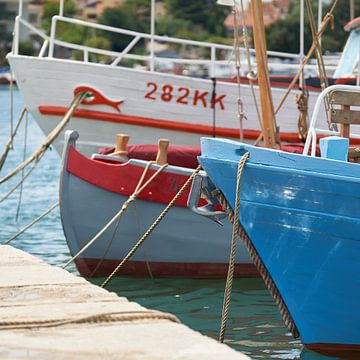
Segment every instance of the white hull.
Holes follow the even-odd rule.
[[[216,85],[215,107],[211,108],[211,98],[213,90],[213,82],[208,80],[105,65],[50,58],[39,58],[10,55],[8,58],[27,107],[45,134],[49,133],[61,118],[61,114],[48,114],[55,108],[65,110],[72,101],[75,89],[80,86],[86,86],[97,90],[105,97],[114,101],[123,100],[119,111],[108,104],[87,105],[83,104],[79,107],[80,115],[75,115],[66,128],[75,129],[81,134],[80,148],[87,153],[92,152],[100,146],[109,146],[114,143],[115,133],[129,133],[132,143],[155,143],[159,137],[169,138],[172,144],[198,145],[200,136],[212,134],[215,116],[216,136],[237,138],[239,126],[237,104],[237,84],[219,81]],[[294,134],[298,133],[297,124],[298,112],[295,102],[295,92],[292,92],[277,115],[277,123],[282,134]],[[247,120],[244,120],[244,129],[249,132],[261,131],[249,85],[241,85],[241,95]],[[273,92],[274,104],[278,104],[286,89],[274,88]],[[311,114],[316,97],[313,93],[309,101],[309,113]],[[54,144],[57,150],[61,151],[62,145],[58,142]],[[319,124],[325,127],[325,115]],[[100,119],[105,114],[109,119]],[[64,139],[61,134],[58,139]]]

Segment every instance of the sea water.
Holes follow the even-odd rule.
[[[225,343],[255,359],[310,359],[315,360],[332,359],[304,349],[300,341],[295,340],[284,325],[276,304],[265,287],[261,279],[235,279],[233,286],[231,308],[226,334]],[[146,278],[136,279],[121,277],[110,282],[108,289],[150,308],[173,313],[186,325],[204,334],[216,339],[219,332],[225,280],[157,279]],[[0,243],[4,242],[58,201],[58,188],[60,168],[60,158],[55,151],[50,148],[29,177],[25,181],[22,188],[17,189],[10,197],[0,203],[0,216],[1,230]],[[15,247],[26,251],[56,266],[61,266],[70,257],[62,229],[59,210],[58,208],[11,243]],[[34,120],[29,116],[24,119],[4,167],[1,171],[0,177],[5,176],[33,152],[44,139],[43,135]],[[0,154],[9,138],[11,113],[15,123],[24,105],[20,93],[15,89],[13,93],[13,106],[11,106],[9,87],[4,86],[0,88]],[[21,172],[17,177],[1,185],[0,190],[1,199],[21,177]],[[75,267],[70,265],[69,270],[78,275]],[[99,284],[102,280],[95,280]]]

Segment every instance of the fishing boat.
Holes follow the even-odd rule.
[[[360,249],[360,179],[359,150],[349,146],[350,124],[360,124],[360,87],[335,85],[324,90],[319,97],[316,104],[303,154],[289,154],[276,149],[265,149],[233,141],[207,138],[202,139],[199,161],[206,172],[207,183],[218,189],[217,196],[234,221],[234,211],[236,207],[236,195],[240,196],[239,234],[249,250],[253,260],[278,304],[287,325],[295,336],[299,336],[304,344],[310,349],[325,352],[360,351],[360,334],[359,330],[360,316],[360,284],[357,275],[360,271],[358,256]],[[327,95],[332,105],[330,120],[341,128],[339,132],[322,129],[317,122],[322,102]],[[245,154],[249,156],[240,176],[238,170],[238,164]],[[321,157],[315,157],[314,147],[320,141]],[[238,184],[242,185],[238,194],[236,190]],[[349,163],[348,157],[353,158]]]
[[[110,147],[115,133],[127,133],[139,143],[152,143],[159,137],[168,139],[175,145],[198,145],[200,137],[205,135],[238,139],[242,136],[246,140],[257,139],[262,131],[254,98],[258,97],[257,80],[241,74],[241,95],[247,120],[244,120],[240,132],[239,115],[242,111],[239,107],[237,77],[234,77],[236,65],[233,58],[234,47],[205,42],[200,42],[155,35],[153,27],[150,34],[136,32],[80,20],[63,16],[63,0],[61,0],[59,14],[53,17],[50,36],[35,28],[20,15],[16,19],[15,23],[13,52],[7,57],[28,110],[46,135],[51,131],[64,115],[75,94],[82,90],[88,91],[88,97],[75,112],[69,128],[79,131],[81,139],[77,145],[87,154],[92,154],[100,147]],[[129,38],[129,43],[121,53],[65,42],[58,39],[56,30],[60,25],[76,26],[113,33]],[[287,142],[300,142],[297,120],[299,113],[295,100],[296,89],[293,89],[278,112],[277,117],[281,140]],[[184,58],[179,59],[161,58],[155,54],[155,43],[193,47],[210,54],[209,58],[200,59]],[[353,57],[349,55],[356,45],[358,22],[354,22],[348,44],[340,62],[348,72],[337,70],[338,78],[329,79],[329,83],[346,82],[355,83]],[[19,40],[21,31],[30,31],[44,40],[38,56],[26,56],[19,53]],[[269,51],[268,55],[273,59],[271,67],[275,69],[296,69],[304,54],[290,54]],[[164,74],[159,66],[163,64],[187,66],[194,65],[209,69],[205,78],[180,74]],[[270,79],[273,90],[274,105],[280,103],[293,77],[287,76],[275,76]],[[310,78],[306,80],[310,91],[308,109],[311,114],[320,86],[319,78]],[[84,54],[81,60],[59,58],[59,48]],[[141,40],[150,43],[149,51],[142,55],[132,53],[134,48]],[[125,67],[125,60],[137,61],[144,65],[141,69]],[[61,153],[63,135],[53,145]],[[228,67],[228,77],[216,71],[220,67]],[[108,59],[105,63],[93,59],[99,55]],[[321,123],[326,124],[326,116],[321,114]],[[243,69],[251,70],[244,65]],[[249,50],[253,55],[255,50]]]
[[[157,157],[157,146],[145,145],[131,146],[127,148],[127,158],[112,155],[96,154],[92,157],[86,157],[75,149],[78,133],[67,131],[66,136],[60,185],[60,209],[64,233],[71,255],[77,254],[114,216],[133,193],[149,163]],[[201,216],[194,217],[192,212],[187,209],[187,193],[183,193],[163,221],[122,269],[118,275],[165,277],[169,276],[199,278],[225,277],[227,271],[228,255],[230,246],[231,228],[229,221],[225,219],[223,227]],[[75,262],[80,274],[87,277],[109,275],[145,232],[193,172],[198,165],[196,157],[199,153],[199,147],[170,146],[167,155],[168,166],[141,191],[135,201],[131,203],[119,221],[114,223],[89,247],[76,258]],[[257,271],[243,245],[236,260],[235,276],[259,276]],[[144,179],[145,183],[159,169],[160,165],[152,164]],[[207,212],[210,205],[203,200],[199,200],[204,207],[200,212]]]

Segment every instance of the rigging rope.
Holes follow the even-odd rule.
[[[243,121],[245,117],[243,106],[243,103],[241,99],[240,75],[241,60],[240,47],[239,34],[237,16],[238,15],[236,5],[235,5],[233,9],[234,21],[234,51],[236,68],[237,88],[238,94],[237,101],[237,105],[239,124],[239,136],[241,142],[244,138],[243,129]]]
[[[219,338],[219,342],[223,343],[226,329],[229,310],[231,299],[231,295],[233,279],[234,270],[235,266],[236,248],[236,241],[238,236],[239,228],[240,199],[241,187],[241,179],[243,170],[246,162],[250,155],[247,151],[241,158],[238,164],[237,179],[236,191],[235,208],[233,227],[232,231],[231,248],[226,284],[224,295],[223,307],[222,311],[221,326]]]
[[[317,37],[317,31],[313,12],[312,7],[311,0],[305,0],[311,30],[314,43],[315,43],[315,55],[317,60],[318,72],[322,91],[328,86],[328,82],[326,74],[326,71],[322,54],[322,50],[321,43]],[[329,114],[330,105],[328,97],[325,97],[324,102],[325,106],[328,125],[329,129],[331,129]]]
[[[87,93],[86,91],[82,91],[77,94],[73,99],[71,104],[67,112],[61,122],[52,130],[44,141],[32,155],[15,169],[5,176],[0,179],[0,185],[16,175],[30,164],[32,163],[36,166],[45,152],[52,143],[58,136],[67,124],[76,109],[82,102],[85,98]]]
[[[121,268],[135,253],[157,226],[163,219],[171,208],[175,203],[181,195],[182,195],[192,182],[195,176],[200,170],[201,166],[199,165],[187,180],[181,188],[165,208],[154,222],[139,240],[124,258],[102,284],[101,287],[106,287],[106,286]]]
[[[245,22],[244,13],[245,15],[243,0],[241,0],[240,3],[241,11],[242,27],[243,39],[245,50],[247,63],[249,72],[248,75],[249,82],[253,99],[257,116],[260,126],[261,130],[262,128],[262,124],[260,111],[256,96],[255,91],[253,80],[257,79],[255,73],[252,67],[250,52],[250,49],[248,41],[248,32],[247,27]],[[235,5],[235,11],[237,11],[237,7]]]
[[[128,199],[124,202],[121,208],[105,226],[86,244],[70,259],[64,264],[62,268],[64,269],[77,258],[95,242],[99,239],[110,226],[125,213],[131,203],[136,200],[137,196],[157,177],[159,173],[169,165],[165,164],[159,167],[153,175],[143,184],[144,179],[151,165],[155,163],[154,161],[149,161],[146,166],[134,191],[132,195],[130,195]]]
[[[309,92],[303,88],[300,92],[296,93],[296,103],[299,111],[298,126],[298,134],[301,141],[305,141],[306,139],[308,128],[308,104]]]
[[[307,54],[300,64],[300,67],[297,73],[293,79],[290,83],[286,91],[275,110],[275,115],[279,111],[287,98],[291,90],[294,86],[298,80],[300,75],[303,71],[305,66],[309,60],[315,50],[316,46],[314,40]],[[334,0],[334,2],[329,12],[325,15],[323,20],[320,25],[320,30],[316,34],[316,39],[320,39],[327,27],[329,23],[333,23],[333,13],[338,2],[338,0]]]

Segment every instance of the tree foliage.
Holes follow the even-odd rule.
[[[300,2],[296,0],[293,0],[288,13],[284,18],[267,27],[266,29],[268,49],[287,52],[297,53],[299,52],[300,36]],[[343,28],[345,24],[349,21],[349,0],[339,0],[338,4],[334,12],[334,25],[333,29],[329,27],[325,32],[322,39],[322,44],[324,51],[328,51],[332,52],[337,51],[342,51],[348,35]],[[305,43],[305,52],[311,45],[312,41],[312,37],[307,15],[305,10],[305,29],[304,33]],[[317,1],[313,3],[313,10],[315,17],[317,15]],[[331,6],[331,4],[323,8],[323,14],[325,15]],[[357,11],[359,11],[359,4],[357,4],[358,8]],[[317,25],[317,17],[315,18],[316,23]]]
[[[166,4],[169,14],[172,19],[181,19],[186,21],[191,24],[190,31],[198,31],[219,36],[226,36],[226,30],[224,25],[224,21],[228,13],[228,8],[218,5],[215,0],[203,0],[199,1],[189,0],[166,0]]]
[[[140,32],[149,32],[150,28],[150,16],[151,10],[150,5],[150,1],[146,0],[127,0],[121,7],[113,8],[106,8],[99,22],[103,24],[118,28],[123,28]],[[106,34],[111,44],[113,50],[118,51],[122,51],[128,44],[132,37],[130,37],[111,32],[107,32]]]

